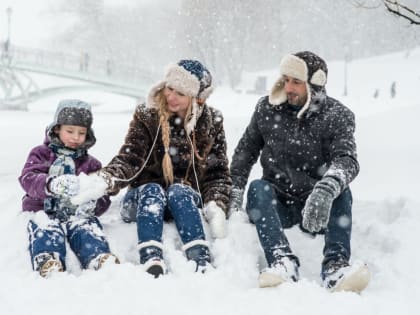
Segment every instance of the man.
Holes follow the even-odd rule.
[[[325,234],[324,256],[321,274],[324,286],[333,291],[348,290],[359,292],[365,288],[369,280],[369,272],[364,264],[349,266],[350,250],[352,194],[348,186],[359,172],[354,135],[355,125],[354,114],[338,101],[326,95],[325,85],[327,81],[327,65],[323,59],[311,52],[306,51],[284,56],[280,64],[280,77],[276,82],[269,95],[260,99],[251,120],[236,149],[231,164],[231,173],[233,184],[230,206],[230,212],[241,210],[244,190],[252,167],[259,158],[263,169],[263,177],[250,183],[247,198],[246,210],[250,220],[255,226],[267,261],[268,267],[261,272],[259,279],[260,287],[276,286],[286,281],[299,281],[299,259],[293,253],[283,229],[299,224],[302,230],[313,235]]]

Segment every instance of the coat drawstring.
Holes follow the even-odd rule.
[[[131,181],[138,176],[139,176],[147,164],[150,158],[153,151],[154,147],[156,144],[159,133],[161,127],[161,123],[159,123],[155,137],[151,148],[149,151],[148,155],[145,160],[145,161],[139,171],[137,172],[131,177],[127,179],[118,178],[114,176],[112,176],[113,181],[125,182],[129,182]],[[190,136],[187,133],[187,138],[190,144],[192,152],[191,156],[192,160],[192,167],[197,188],[199,195],[201,206],[203,207],[204,205],[201,194],[196,168],[195,161],[195,152],[193,143]]]
[[[142,166],[138,172],[137,172],[131,177],[127,179],[118,178],[112,175],[113,181],[125,182],[129,182],[131,181],[138,176],[139,176],[147,164],[150,158],[153,151],[154,147],[156,144],[159,133],[161,127],[161,123],[159,123],[156,134],[154,138],[153,143],[145,160]]]
[[[203,202],[201,193],[199,184],[198,177],[195,166],[195,152],[194,148],[193,143],[189,135],[187,133],[187,139],[189,140],[191,147],[192,152],[191,156],[192,160],[192,166],[194,174],[195,181],[196,181],[197,190],[199,194],[200,202],[202,207],[204,207],[204,203]],[[198,152],[197,153],[198,155]]]

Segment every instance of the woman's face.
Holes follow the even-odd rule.
[[[163,91],[163,95],[165,96],[168,107],[168,110],[173,113],[176,113],[179,117],[184,118],[185,118],[188,108],[191,102],[191,97],[183,94],[168,86],[166,87],[165,87]]]

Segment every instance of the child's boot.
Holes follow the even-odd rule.
[[[92,269],[97,270],[101,269],[104,265],[113,264],[120,264],[120,262],[117,256],[111,253],[102,253],[104,254],[100,254],[93,259],[92,260],[89,264],[88,269]]]
[[[39,272],[39,273],[42,277],[47,278],[52,274],[56,272],[61,272],[64,270],[63,266],[61,262],[54,254],[55,253],[41,253],[34,258],[34,269]]]

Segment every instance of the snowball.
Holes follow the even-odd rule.
[[[106,194],[107,185],[104,179],[100,176],[95,173],[88,175],[82,173],[79,175],[80,185],[80,189],[78,194],[71,198],[71,202],[75,205],[79,205],[87,202],[91,200],[96,200]]]

